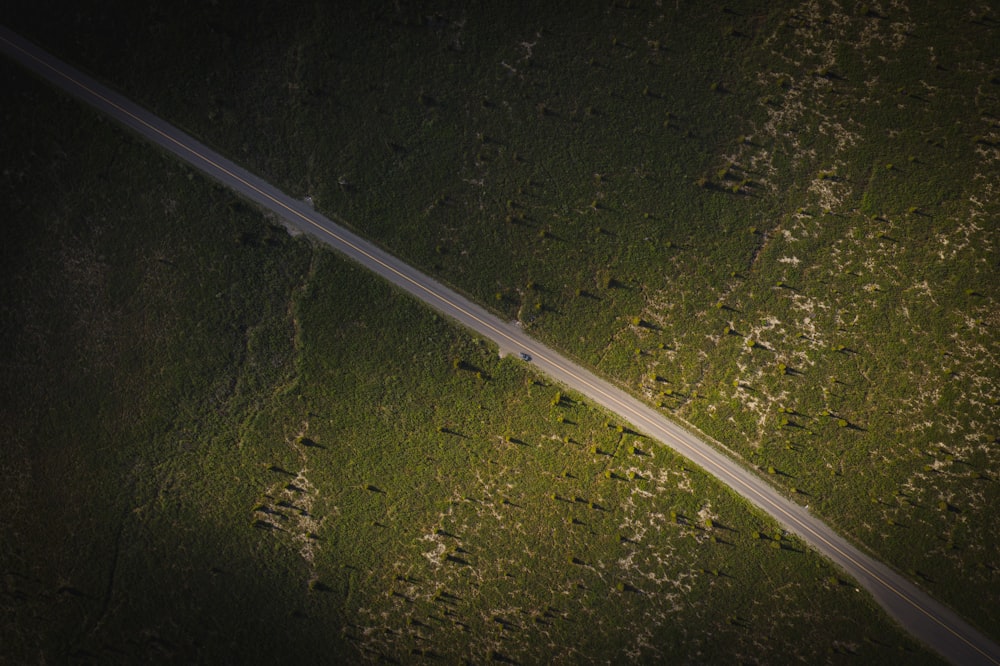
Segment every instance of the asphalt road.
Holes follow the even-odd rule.
[[[248,199],[273,212],[467,328],[495,342],[503,353],[527,353],[538,370],[619,416],[635,430],[674,449],[777,520],[784,528],[830,559],[873,595],[877,602],[909,632],[954,664],[1000,664],[1000,647],[983,636],[954,613],[888,567],[860,552],[802,507],[780,495],[769,483],[631,396],[529,337],[517,326],[498,317],[313,210],[309,205],[291,198],[130,101],[0,26],[0,50],[69,94],[94,107]]]

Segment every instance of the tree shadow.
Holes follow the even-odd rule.
[[[492,378],[480,367],[462,360],[458,360],[455,363],[456,370],[457,369],[473,373],[485,380],[489,380]]]
[[[579,289],[577,295],[582,298],[585,298],[596,301],[601,301],[602,299],[601,297],[587,290]]]
[[[57,590],[57,594],[71,596],[76,598],[92,600],[97,600],[97,597],[84,592],[78,588],[70,585],[62,585]]]
[[[712,527],[715,529],[721,530],[733,533],[737,533],[737,530],[736,530],[730,526],[713,519],[712,523]]]

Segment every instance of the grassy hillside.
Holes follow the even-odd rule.
[[[704,474],[511,360],[325,250],[293,237],[222,190],[4,63],[0,71],[8,96],[3,136],[2,346],[0,481],[5,503],[0,519],[0,663],[221,663],[467,660],[529,663],[622,661],[745,662],[935,661],[894,627],[850,581]]]
[[[66,13],[36,2],[16,12],[14,25],[95,72],[296,195],[311,195],[319,207],[507,315],[520,318],[533,332],[715,438],[850,535],[993,634],[1000,621],[997,424],[1000,420],[997,253],[1000,58],[995,49],[1000,13],[989,3],[958,9],[915,0],[890,3],[743,3],[739,7],[624,1],[468,8],[462,3],[256,5],[107,4]]]

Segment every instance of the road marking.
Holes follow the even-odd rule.
[[[669,428],[674,425],[661,416],[667,425],[662,425],[635,407],[570,369],[536,351],[477,315],[413,278],[305,214],[297,210],[211,158],[170,135],[103,94],[63,72],[1,35],[4,42],[50,71],[127,116],[185,152],[192,155],[256,193],[276,206],[302,221],[306,222],[350,249],[489,330],[519,348],[534,352],[537,359],[562,372],[599,395],[654,431],[661,432],[677,444],[671,448],[680,453],[683,448],[688,458],[705,460],[700,466],[716,469],[712,474],[718,478],[728,478],[730,487],[739,486],[783,516],[801,532],[808,533],[931,620],[994,664],[1000,663],[917,602],[829,540],[779,503],[729,470],[720,462],[686,442]]]

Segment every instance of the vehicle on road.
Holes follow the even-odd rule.
[[[532,358],[529,354],[522,352],[520,354],[520,358],[524,361],[529,362],[533,359]]]

